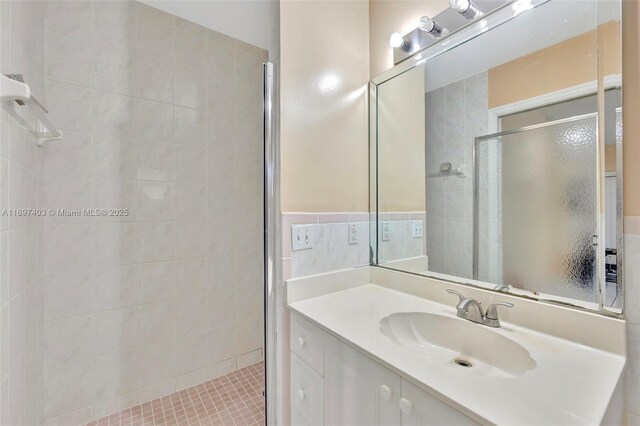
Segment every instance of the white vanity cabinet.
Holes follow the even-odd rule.
[[[292,425],[362,426],[455,425],[473,425],[478,424],[459,412],[348,345],[294,313],[291,318],[291,412]]]
[[[456,426],[479,425],[466,416],[427,393],[411,383],[403,379],[401,384],[402,390],[400,399],[398,402],[402,415],[402,426],[428,426],[432,425],[445,426]]]
[[[401,424],[401,414],[398,404],[401,382],[400,377],[396,374],[378,364],[334,337],[326,334],[324,344],[325,369],[324,374],[324,417],[326,425],[376,426]]]

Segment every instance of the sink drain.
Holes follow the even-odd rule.
[[[463,359],[455,359],[454,362],[458,365],[467,368],[472,367],[473,365],[471,362]]]

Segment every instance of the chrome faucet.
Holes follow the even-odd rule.
[[[497,307],[502,306],[511,308],[515,305],[507,302],[499,302],[489,305],[485,313],[483,310],[480,302],[474,299],[466,297],[460,293],[450,289],[445,290],[451,294],[458,296],[459,301],[456,307],[458,317],[480,324],[495,328],[500,327],[500,322],[498,318]]]

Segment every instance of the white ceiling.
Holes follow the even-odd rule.
[[[268,20],[269,4],[267,0],[138,0],[151,6],[203,26],[267,50],[268,44]]]

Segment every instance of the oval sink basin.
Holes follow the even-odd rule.
[[[382,334],[390,338],[396,343],[402,346],[408,347],[421,353],[433,355],[434,351],[439,352],[443,350],[450,351],[447,358],[451,361],[458,360],[457,364],[463,367],[471,367],[478,362],[496,368],[513,375],[519,375],[536,367],[536,363],[525,348],[516,342],[492,330],[491,328],[462,319],[435,314],[415,312],[393,314],[381,319],[380,330]]]

